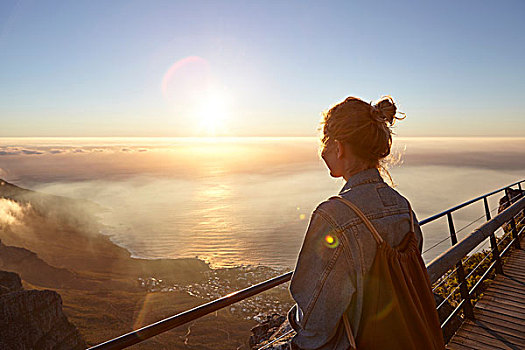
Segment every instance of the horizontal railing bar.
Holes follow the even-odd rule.
[[[454,207],[448,209],[444,211],[427,218],[419,222],[420,226],[426,224],[436,220],[448,214],[483,199],[484,198],[489,197],[499,192],[503,191],[507,188],[514,186],[521,183],[525,182],[525,179],[517,182],[480,196],[460,204]]]
[[[293,328],[282,335],[268,343],[257,349],[258,350],[263,350],[267,348],[271,345],[275,343],[289,334],[295,331]]]
[[[498,261],[493,261],[489,266],[487,269],[476,283],[469,292],[469,296],[473,296],[476,290],[481,283],[485,280],[488,275],[495,266],[497,262]]]
[[[436,308],[438,310],[448,301],[461,286],[463,282],[461,282],[451,291],[450,292],[444,299]]]
[[[481,261],[475,266],[465,278],[466,279],[470,278],[474,273],[485,261],[491,255],[492,251],[489,249],[487,249],[485,255]],[[483,251],[478,253],[483,253]],[[464,263],[466,264],[466,260]]]
[[[441,325],[441,329],[444,329],[442,328],[446,327],[447,323],[453,319],[462,308],[464,304],[466,301],[467,300],[463,299],[461,301],[451,313],[447,318]]]
[[[446,276],[442,278],[440,277],[441,280],[440,281],[437,285],[433,286],[432,292],[433,292],[445,282],[447,281],[449,277],[457,271],[458,267],[456,265],[456,268],[455,268],[449,272]]]
[[[483,196],[473,199],[446,210],[423,220],[420,224],[421,225],[429,223],[438,219],[446,215],[462,208],[478,201],[483,199],[484,198],[489,196],[487,195],[483,195]]]
[[[427,265],[427,268],[431,283],[434,283],[452,267],[456,264],[473,249],[482,242],[493,232],[516,215],[521,210],[525,207],[525,197],[524,197],[507,208],[499,214],[479,227],[459,242],[438,256]]]
[[[213,312],[237,302],[265,291],[286,282],[290,280],[293,272],[289,272],[256,285],[237,291],[215,300],[149,325],[98,345],[89,348],[89,350],[100,349],[122,349],[140,342],[159,334]]]

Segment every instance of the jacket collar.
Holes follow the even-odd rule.
[[[368,183],[382,182],[384,181],[379,172],[377,168],[370,168],[359,172],[351,176],[343,187],[339,192],[340,196],[343,193],[348,191],[356,186]]]

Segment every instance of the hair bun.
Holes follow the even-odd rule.
[[[398,120],[405,119],[397,117],[396,118],[397,108],[391,96],[384,96],[374,104],[371,104],[371,115],[373,120],[380,123],[383,122],[387,122],[391,125],[395,124],[396,119]]]

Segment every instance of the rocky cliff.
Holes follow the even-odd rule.
[[[83,281],[77,279],[75,274],[66,269],[53,267],[38,257],[38,255],[24,248],[5,245],[0,239],[0,269],[10,271],[14,271],[20,275],[23,280],[35,285],[42,287],[55,288],[61,288],[65,286],[78,285]]]
[[[86,344],[75,327],[69,322],[62,309],[62,300],[58,293],[48,290],[23,290],[20,277],[16,273],[0,271],[0,349],[86,349]]]

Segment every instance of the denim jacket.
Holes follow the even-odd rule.
[[[292,349],[335,349],[347,350],[349,346],[341,316],[346,312],[352,328],[353,336],[357,336],[362,309],[364,276],[371,268],[377,248],[375,240],[360,218],[349,208],[336,200],[327,200],[318,205],[312,214],[298,258],[290,286],[290,292],[296,303],[288,313],[288,319],[296,334],[292,340]],[[407,200],[384,182],[377,169],[372,167],[351,176],[339,194],[359,207],[387,243],[392,247],[398,245],[410,228],[410,219]],[[418,240],[420,251],[422,247],[422,233],[414,213],[415,234]]]

